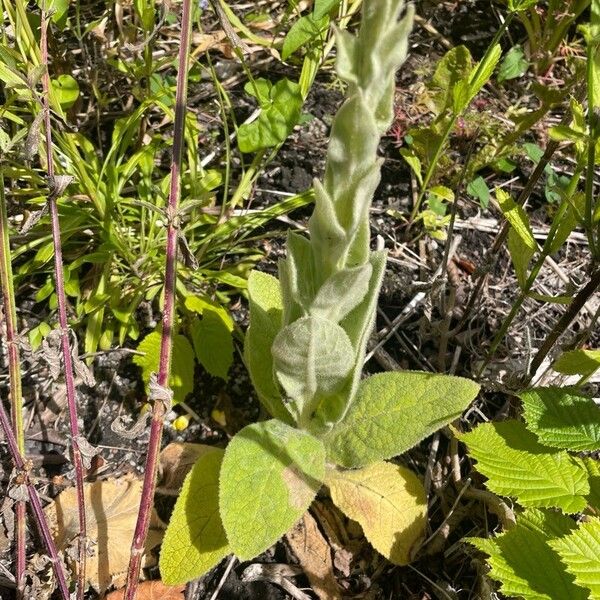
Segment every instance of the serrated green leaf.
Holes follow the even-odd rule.
[[[253,558],[268,548],[290,529],[308,508],[321,485],[325,472],[325,452],[322,442],[307,433],[291,427],[277,420],[272,420],[250,425],[241,430],[228,445],[221,469],[219,500],[221,515],[230,546],[241,560]]]
[[[590,487],[590,492],[587,497],[588,503],[588,510],[597,516],[600,515],[600,461],[594,458],[588,457],[583,457],[580,460],[588,475],[588,479]]]
[[[492,492],[505,496],[516,497],[523,506],[534,507],[558,507],[567,512],[576,512],[582,510],[587,504],[585,497],[590,491],[587,474],[580,464],[566,452],[548,447],[539,443],[535,435],[528,430],[522,422],[515,420],[510,420],[502,422],[482,424],[469,433],[460,435],[460,439],[467,445],[469,452],[477,461],[477,469],[488,478],[486,485]]]
[[[576,583],[590,591],[589,600],[600,600],[600,519],[595,518],[580,524],[578,528],[560,539],[553,540],[549,543],[558,553],[568,572],[574,576]]]
[[[511,12],[520,12],[526,10],[531,7],[535,6],[538,0],[508,0],[508,7]]]
[[[459,377],[417,372],[395,372],[374,375],[361,382],[355,399],[343,421],[337,425],[325,439],[329,458],[338,464],[347,467],[358,467],[401,454],[414,446],[429,435],[460,416],[478,393],[479,387],[476,383]]]
[[[576,388],[566,387],[562,388],[553,386],[531,389],[519,394],[524,406],[524,417],[527,422],[529,430],[536,434],[541,443],[554,447],[575,451],[592,451],[600,449],[600,409],[591,398],[581,395]]]
[[[232,333],[229,322],[224,321],[220,313],[206,308],[203,313],[202,319],[196,320],[193,324],[190,331],[195,354],[198,360],[211,375],[227,380],[229,369],[233,361],[233,355],[234,351]]]
[[[460,45],[448,51],[437,64],[435,72],[430,82],[427,87],[431,92],[431,108],[436,116],[442,116],[448,108],[451,108],[453,103],[453,91],[460,81],[467,81],[472,68],[472,58],[468,49],[464,46]]]
[[[362,527],[366,537],[374,548],[395,564],[405,565],[411,562],[411,551],[423,535],[426,527],[427,501],[426,494],[422,484],[414,473],[407,468],[386,462],[378,462],[361,469],[353,470],[341,470],[331,469],[327,471],[325,482],[329,488],[333,502],[350,518],[357,521]]]
[[[173,402],[178,403],[184,401],[187,395],[193,391],[194,375],[194,352],[192,346],[184,335],[173,335],[173,345],[169,386],[173,393]],[[142,376],[148,391],[148,384],[151,373],[158,373],[160,354],[161,334],[158,330],[146,336],[136,348],[145,355],[134,355],[133,363],[142,368]]]
[[[585,592],[573,584],[573,577],[566,573],[558,555],[548,543],[553,540],[568,534],[576,524],[568,517],[556,512],[529,509],[519,516],[516,527],[503,534],[490,539],[468,538],[467,541],[490,556],[487,561],[491,568],[490,576],[501,583],[501,590],[504,595],[529,600],[584,600],[586,596]]]
[[[516,45],[509,50],[501,62],[498,72],[497,79],[499,83],[520,77],[526,72],[529,67],[529,63],[525,56],[522,47],[518,45]]]
[[[280,288],[278,280],[272,276],[254,270],[250,275],[248,281],[248,287],[250,310],[249,326],[245,336],[244,351],[244,358],[254,387],[260,400],[271,415],[290,424],[293,422],[289,411],[283,403],[280,392],[273,375],[273,358],[271,352],[271,347],[276,336],[281,328],[282,318],[282,301]]]
[[[308,316],[300,319],[284,328],[277,334],[271,349],[276,376],[287,395],[293,401],[298,418],[305,420],[311,417],[320,399],[335,394],[344,384],[354,365],[354,349],[344,329],[331,321],[315,316]]]
[[[565,352],[557,359],[553,365],[554,370],[566,375],[592,375],[600,366],[600,349],[579,349]]]
[[[198,459],[186,477],[169,522],[161,547],[159,564],[162,580],[168,585],[185,583],[202,576],[231,552],[228,544],[219,513],[218,497],[220,469],[224,454],[223,450],[214,448],[208,451]]]
[[[300,117],[302,104],[302,97],[299,85],[285,78],[273,85],[269,92],[270,98],[270,104],[263,107],[257,120],[253,122],[241,125],[238,129],[238,145],[241,152],[248,153],[275,146],[284,141],[298,122]]]
[[[413,150],[409,148],[400,148],[400,154],[404,159],[412,170],[417,180],[421,186],[423,185],[422,164],[420,160]]]
[[[281,57],[285,61],[291,55],[314,38],[320,37],[324,37],[328,29],[329,21],[329,17],[326,15],[317,18],[312,14],[303,16],[294,23],[288,32],[283,42]]]

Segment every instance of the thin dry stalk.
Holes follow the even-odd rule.
[[[31,507],[37,526],[45,548],[51,560],[52,566],[56,576],[58,589],[63,600],[70,600],[70,596],[62,562],[49,529],[39,496],[29,477],[29,471],[28,466],[19,450],[18,445],[9,420],[1,400],[0,401],[0,426],[8,443],[9,451],[13,460],[17,474],[15,478],[17,484],[22,484],[26,486]]]
[[[178,229],[177,217],[180,197],[180,181],[183,150],[187,95],[187,72],[189,56],[191,21],[191,0],[183,0],[180,42],[177,78],[173,149],[170,173],[170,189],[167,210],[167,233],[164,296],[164,305],[158,379],[158,387],[165,393],[155,393],[149,441],[145,469],[145,474],[139,511],[131,549],[124,600],[134,600],[136,597],[142,558],[149,526],[156,483],[158,459],[162,435],[164,417],[170,407],[168,386],[171,364],[175,302],[177,245]]]
[[[4,176],[0,165],[0,278],[3,300],[9,368],[9,381],[11,412],[11,420],[19,452],[23,457],[25,453],[23,419],[23,406],[19,343],[14,289],[6,202],[4,191]],[[17,501],[15,508],[16,522],[16,553],[15,570],[18,600],[23,598],[24,575],[26,564],[26,507],[24,501]]]
[[[85,588],[86,557],[87,553],[83,463],[79,446],[79,432],[74,375],[68,327],[61,239],[57,200],[64,190],[60,179],[55,176],[52,146],[52,134],[49,103],[50,83],[48,68],[48,16],[44,8],[41,15],[41,35],[40,42],[42,63],[45,68],[42,78],[44,123],[45,131],[47,172],[49,189],[48,204],[51,221],[54,255],[55,285],[63,360],[71,439],[72,460],[74,465],[78,503],[78,512],[80,532],[78,541],[77,586],[77,599],[83,600]]]

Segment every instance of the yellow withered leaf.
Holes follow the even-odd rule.
[[[329,488],[333,502],[350,518],[358,522],[362,527],[366,538],[376,550],[398,565],[407,565],[411,560],[411,551],[423,536],[426,524],[427,501],[423,486],[415,474],[406,468],[387,462],[381,461],[360,469],[352,470],[331,469],[327,472],[325,483]]]

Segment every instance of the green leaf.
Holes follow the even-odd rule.
[[[588,376],[593,374],[600,366],[600,349],[579,349],[565,352],[557,359],[553,365],[554,370],[566,375],[581,375]]]
[[[478,199],[482,208],[487,209],[489,204],[490,198],[490,192],[486,182],[484,178],[479,176],[474,179],[468,184],[466,189],[467,193],[473,197]]]
[[[62,108],[70,108],[76,101],[79,96],[79,86],[76,80],[71,75],[63,74],[51,80],[51,84],[57,100]]]
[[[313,10],[313,17],[317,20],[329,14],[333,9],[339,5],[340,0],[315,0]]]
[[[518,45],[516,45],[509,50],[502,61],[499,68],[497,78],[498,82],[501,83],[504,81],[514,79],[522,76],[526,72],[529,67],[529,63],[524,54],[522,47]]]
[[[373,271],[371,263],[367,263],[358,267],[342,269],[327,279],[318,291],[310,307],[310,313],[315,316],[321,317],[336,323],[340,321],[364,299],[369,289],[369,282]]]
[[[161,547],[159,567],[162,579],[166,585],[186,583],[203,575],[218,563],[231,552],[219,514],[218,496],[219,490],[219,474],[224,454],[223,450],[214,448],[208,451],[200,457],[186,477],[169,522]]]
[[[378,462],[358,470],[339,470],[331,469],[327,471],[325,483],[329,488],[333,502],[350,518],[358,522],[362,527],[366,537],[374,548],[394,564],[405,565],[411,562],[411,553],[417,542],[423,538],[427,521],[427,497],[422,484],[416,475],[407,468],[387,462]]]
[[[522,598],[526,600],[584,600],[587,596],[582,589],[574,585],[573,578],[567,573],[557,553],[549,544],[569,533],[576,524],[572,519],[557,512],[528,509],[518,517],[516,527],[501,535],[489,539],[467,538],[468,542],[489,555],[490,576],[501,583],[501,591],[505,596]]]
[[[417,180],[422,187],[423,184],[422,167],[422,163],[415,153],[411,148],[401,148],[399,152],[414,173]]]
[[[545,387],[532,389],[519,394],[524,406],[524,417],[527,422],[529,430],[536,434],[541,443],[558,448],[562,448],[574,451],[591,451],[600,450],[600,409],[593,400],[578,393],[576,388]]]
[[[508,7],[511,12],[521,12],[535,6],[538,0],[508,0]]]
[[[183,402],[187,395],[193,391],[194,373],[194,352],[192,346],[184,335],[174,335],[169,386],[174,395],[173,399],[175,403]],[[148,384],[151,373],[158,373],[159,367],[161,336],[160,331],[155,331],[146,336],[136,348],[145,355],[136,355],[133,359],[134,364],[142,368],[142,376],[146,384],[146,388],[148,392]]]
[[[519,284],[523,288],[527,279],[528,267],[530,261],[537,249],[537,244],[532,232],[527,214],[521,206],[515,203],[509,195],[503,190],[497,187],[496,192],[496,198],[501,209],[504,215],[510,224],[511,228],[509,232],[508,243],[508,248],[515,270]]]
[[[414,446],[429,435],[460,416],[478,393],[479,386],[471,381],[458,377],[417,372],[395,372],[374,375],[361,382],[357,395],[344,420],[335,427],[325,440],[329,458],[336,463],[348,467],[358,467],[401,454]]]
[[[238,558],[244,560],[253,558],[268,548],[290,529],[309,507],[322,483],[325,472],[325,452],[322,442],[307,433],[291,427],[277,420],[273,420],[250,425],[241,430],[228,445],[221,469],[219,500],[221,515],[229,543]]]
[[[594,518],[587,522],[581,523],[578,528],[560,539],[553,540],[549,543],[558,553],[567,569],[575,578],[575,583],[591,591],[588,597],[592,600],[600,600],[600,519]]]
[[[471,432],[460,435],[460,439],[466,444],[470,453],[477,461],[477,469],[488,478],[486,485],[492,492],[505,496],[516,497],[523,506],[534,507],[558,507],[567,512],[576,512],[582,510],[587,504],[585,497],[590,491],[587,474],[580,464],[565,451],[550,448],[539,443],[534,434],[527,430],[524,424],[516,419],[497,423],[486,423],[477,427]]]
[[[276,83],[269,91],[270,102],[267,106],[263,107],[257,120],[253,122],[241,125],[238,130],[238,145],[241,152],[248,153],[275,146],[284,141],[298,122],[301,114],[302,98],[299,85],[285,78]]]
[[[328,320],[315,316],[308,316],[297,320],[280,331],[276,337],[271,348],[276,376],[288,397],[294,401],[298,418],[304,421],[312,416],[319,399],[333,394],[341,389],[353,367],[355,354],[350,340],[342,327]]]
[[[519,285],[521,289],[525,289],[529,271],[529,265],[535,252],[519,234],[513,227],[510,227],[508,235],[507,246]]]
[[[450,49],[438,63],[434,74],[430,82],[427,87],[431,92],[432,107],[435,117],[442,116],[447,109],[452,107],[453,103],[453,91],[460,82],[467,82],[472,68],[472,58],[470,52],[464,45]]]
[[[329,23],[329,17],[326,15],[316,19],[312,14],[301,17],[294,23],[288,32],[283,42],[281,57],[284,61],[300,48],[313,39],[319,37],[324,37],[328,29]]]
[[[248,280],[248,287],[250,311],[249,326],[245,336],[244,351],[244,358],[254,387],[260,400],[271,415],[290,424],[293,422],[289,410],[283,403],[280,392],[273,375],[273,360],[271,349],[274,339],[281,328],[282,316],[282,302],[280,288],[278,280],[272,276],[258,271],[252,271]]]
[[[590,511],[596,516],[600,515],[600,461],[594,458],[588,457],[584,457],[580,459],[582,465],[587,471],[590,488],[590,492],[587,498],[589,504],[588,507],[588,511]]]
[[[202,319],[193,322],[190,333],[196,357],[205,369],[212,375],[227,380],[229,369],[233,361],[233,354],[234,350],[230,322],[224,320],[219,312],[205,308]]]

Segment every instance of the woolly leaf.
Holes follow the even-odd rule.
[[[338,272],[327,279],[318,291],[310,308],[311,314],[336,322],[340,321],[364,299],[368,291],[372,270],[372,264],[368,263],[359,267],[344,269]]]
[[[472,457],[477,460],[477,469],[488,478],[487,487],[499,495],[516,497],[523,506],[538,507],[558,507],[567,512],[576,512],[582,510],[587,504],[585,497],[590,491],[586,470],[575,460],[564,451],[550,448],[539,443],[535,435],[528,430],[522,422],[514,420],[495,423],[486,423],[477,427],[471,432],[460,435],[460,439],[466,444]]]
[[[251,559],[268,548],[290,529],[306,510],[314,498],[323,480],[325,467],[325,451],[322,443],[307,433],[291,427],[277,420],[271,420],[250,425],[241,430],[228,445],[221,469],[219,500],[221,515],[230,546],[241,560]]]
[[[245,336],[244,351],[244,358],[254,387],[261,402],[272,416],[292,424],[291,415],[281,399],[281,395],[273,376],[273,360],[271,352],[272,343],[281,327],[282,313],[282,301],[279,283],[275,277],[253,270],[248,279],[248,287],[250,311],[249,326]]]
[[[491,569],[490,576],[501,583],[501,590],[504,595],[511,597],[516,596],[525,600],[583,600],[588,597],[583,590],[575,585],[572,577],[567,573],[557,553],[551,546],[551,542],[569,533],[575,525],[572,519],[557,512],[529,509],[518,517],[517,524],[514,528],[503,534],[490,539],[468,538],[468,542],[490,556],[487,561]]]
[[[417,372],[395,372],[374,375],[361,382],[355,399],[343,421],[335,427],[326,439],[326,445],[330,459],[345,467],[357,467],[401,454],[414,446],[427,436],[460,416],[478,393],[479,386],[471,381],[458,377]]]
[[[589,590],[592,594],[581,596],[593,600],[600,600],[600,519],[594,518],[587,522],[581,523],[578,528],[560,539],[553,540],[549,543],[558,553],[564,564],[567,571],[575,577],[575,583]]]
[[[309,316],[297,320],[280,331],[272,344],[273,363],[277,378],[288,396],[294,401],[298,415],[310,416],[314,410],[315,399],[333,394],[342,387],[354,364],[354,351],[347,335],[341,327],[330,321],[314,316]]]
[[[188,339],[182,335],[174,335],[169,383],[169,387],[173,392],[173,402],[178,403],[184,401],[187,395],[193,391],[194,377],[194,351]],[[133,363],[142,368],[142,377],[146,385],[147,392],[151,373],[158,373],[160,355],[161,335],[160,331],[154,331],[145,337],[136,348],[138,352],[144,353],[144,355],[134,355]]]
[[[210,449],[198,459],[185,479],[167,528],[161,549],[159,566],[163,581],[168,584],[184,583],[200,577],[217,564],[230,552],[220,516],[218,502],[219,474],[224,453],[222,449]]]
[[[545,387],[532,389],[519,394],[524,406],[524,417],[528,424],[529,430],[536,434],[541,443],[558,448],[563,448],[574,451],[592,451],[600,449],[600,409],[593,400],[578,393],[576,388]]]
[[[375,549],[385,556],[394,564],[405,565],[411,562],[411,551],[419,540],[423,537],[426,525],[427,499],[423,486],[415,474],[404,467],[386,462],[379,462],[357,470],[328,470],[325,482],[329,488],[333,502],[349,517],[357,521],[362,527],[366,537]]]

